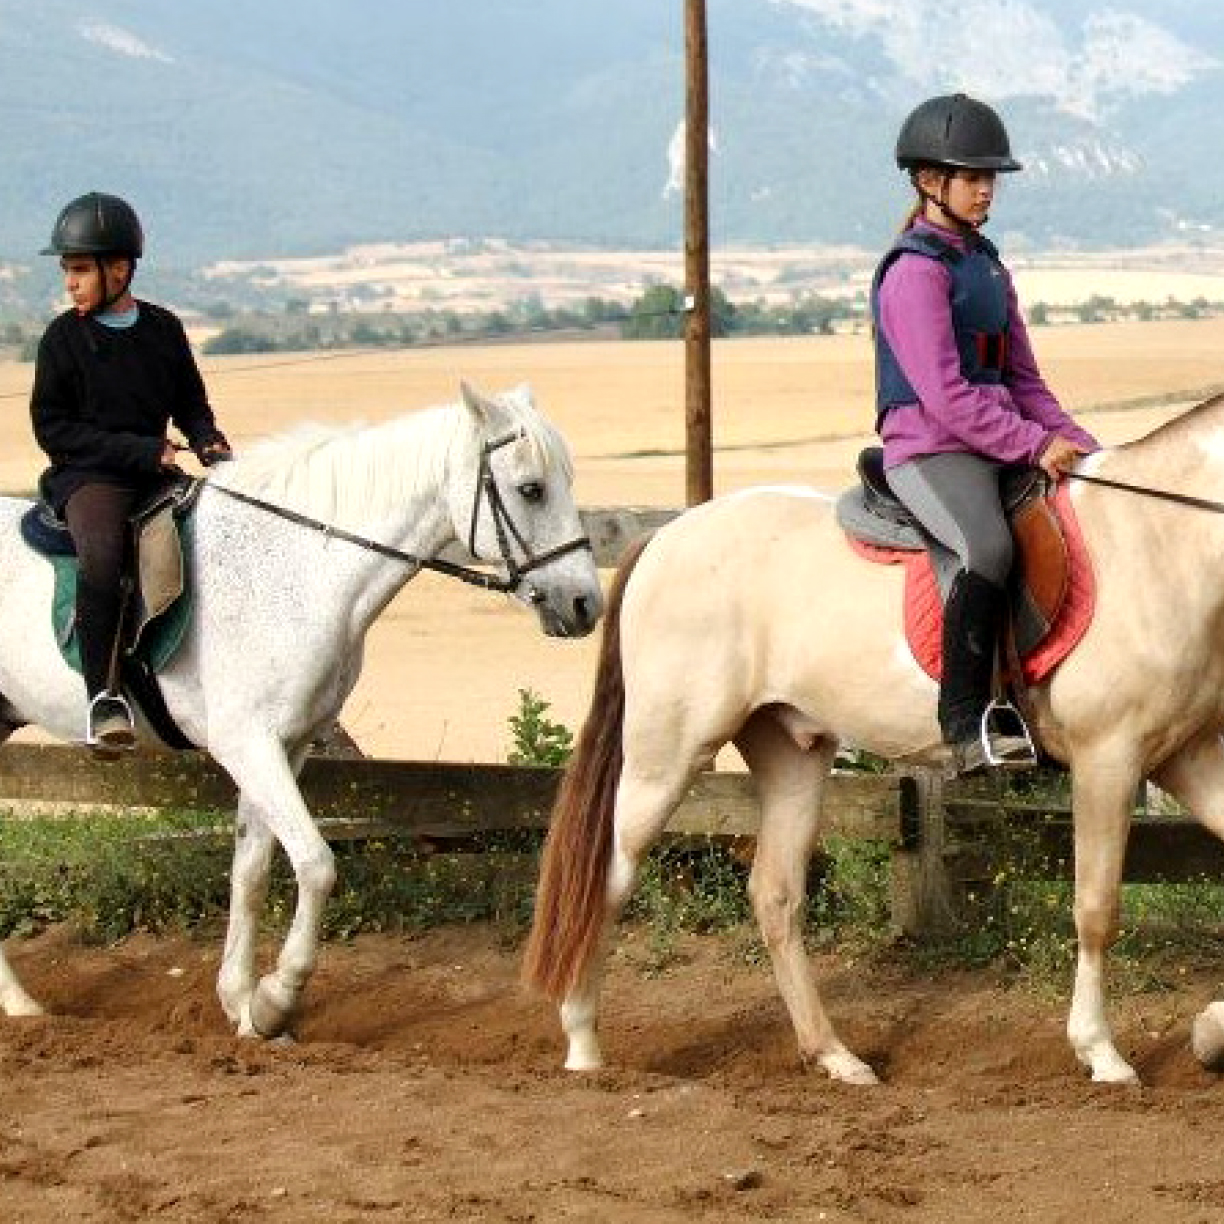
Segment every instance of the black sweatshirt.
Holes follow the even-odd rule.
[[[49,324],[39,344],[31,403],[35,437],[52,462],[39,483],[43,495],[59,510],[80,485],[96,480],[140,486],[155,482],[163,473],[161,461],[171,420],[196,452],[213,441],[223,441],[181,322],[167,309],[140,300],[137,321],[129,328],[113,328],[69,310]]]

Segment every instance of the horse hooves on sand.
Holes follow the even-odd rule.
[[[877,1086],[881,1082],[872,1068],[855,1055],[846,1050],[809,1060],[809,1065],[816,1065],[833,1081],[858,1086]]]
[[[1196,1016],[1192,1028],[1191,1043],[1192,1051],[1199,1062],[1209,1071],[1224,1071],[1224,1003],[1214,1002]]]
[[[266,977],[253,992],[248,1001],[243,1007],[239,1030],[240,1035],[257,1037],[270,1041],[285,1037],[296,1015],[296,1006],[272,983]]]

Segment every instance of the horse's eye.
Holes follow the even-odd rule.
[[[530,503],[534,503],[542,501],[544,496],[544,487],[541,483],[532,481],[533,482],[526,482],[518,486],[518,491],[524,500]]]

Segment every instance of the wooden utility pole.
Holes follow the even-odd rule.
[[[711,397],[708,189],[708,134],[709,126],[706,0],[686,0],[686,57],[687,61],[685,191],[686,496],[688,506],[710,499],[713,492]]]

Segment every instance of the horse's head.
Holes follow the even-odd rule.
[[[491,397],[481,395],[464,383],[461,400],[471,422],[472,453],[458,462],[450,474],[449,499],[456,536],[477,559],[504,567],[514,585],[511,593],[537,611],[544,631],[551,636],[583,637],[593,629],[603,611],[603,598],[595,562],[572,495],[573,470],[567,446],[558,430],[539,413],[526,384]]]

